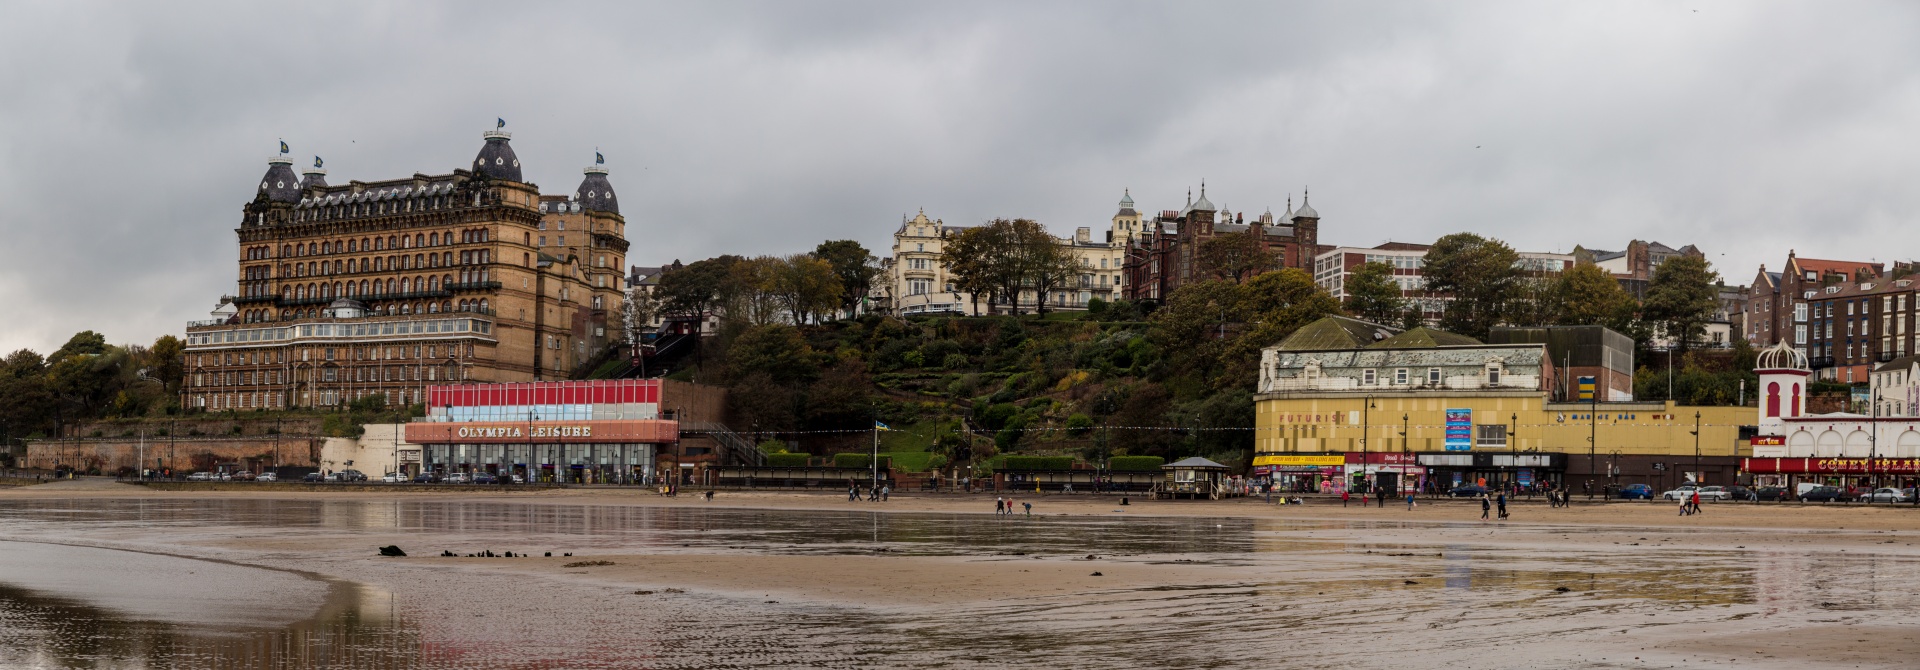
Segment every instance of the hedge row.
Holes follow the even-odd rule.
[[[872,467],[872,459],[870,454],[848,453],[834,454],[833,463],[836,468],[867,468]],[[880,467],[885,468],[890,468],[891,457],[881,456]]]
[[[1158,471],[1165,462],[1164,458],[1156,456],[1114,456],[1109,459],[1109,466],[1112,471],[1122,472]]]
[[[809,464],[810,454],[804,453],[778,453],[767,455],[767,465],[773,467],[804,467]]]
[[[1001,469],[1015,471],[1062,471],[1071,469],[1075,459],[1071,457],[1051,457],[1010,455],[1005,457]]]

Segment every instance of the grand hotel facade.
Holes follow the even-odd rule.
[[[468,170],[331,186],[318,162],[297,178],[286,155],[273,157],[254,197],[244,205],[237,234],[237,286],[208,320],[188,323],[183,404],[212,411],[335,406],[376,395],[393,405],[423,403],[427,386],[452,382],[512,382],[564,379],[621,338],[622,271],[629,243],[607,171],[596,163],[572,195],[544,195],[524,177],[507,132],[491,131]]]

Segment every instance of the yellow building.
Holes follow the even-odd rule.
[[[1303,488],[1350,485],[1360,480],[1374,486],[1444,489],[1463,484],[1565,485],[1575,491],[1631,484],[1671,487],[1693,478],[1712,484],[1733,484],[1759,417],[1754,407],[1682,407],[1669,402],[1553,402],[1560,375],[1545,344],[1481,344],[1470,338],[1424,329],[1395,334],[1390,327],[1334,316],[1308,326],[1263,353],[1256,405],[1254,472]]]

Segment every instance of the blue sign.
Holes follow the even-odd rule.
[[[1446,409],[1445,414],[1446,422],[1445,426],[1444,449],[1448,451],[1471,451],[1473,437],[1472,409]]]

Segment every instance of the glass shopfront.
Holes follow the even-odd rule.
[[[1430,493],[1445,494],[1456,486],[1479,485],[1495,490],[1545,491],[1563,486],[1567,462],[1567,454],[1534,452],[1512,453],[1475,453],[1441,452],[1416,454],[1417,462],[1427,469]]]
[[[423,470],[442,477],[454,473],[486,473],[498,476],[517,475],[530,482],[592,484],[650,484],[656,474],[656,445],[649,443],[601,443],[461,444],[425,444],[422,450]]]

